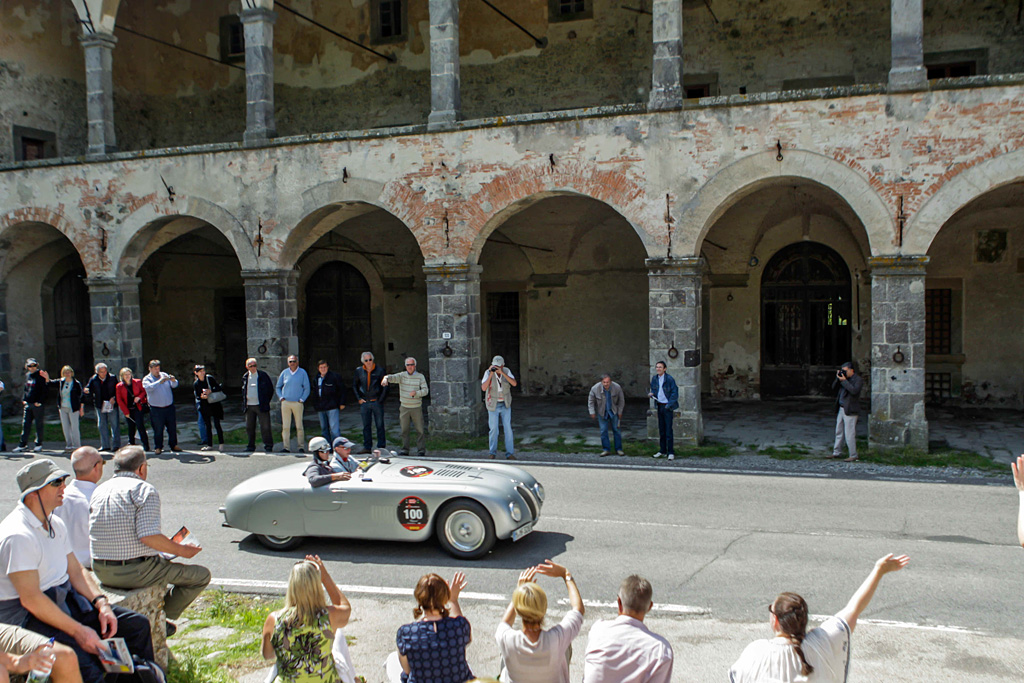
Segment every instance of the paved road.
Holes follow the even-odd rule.
[[[658,613],[657,622],[699,653],[719,638],[732,644],[701,655],[702,665],[720,673],[752,637],[764,637],[765,605],[782,589],[803,593],[813,613],[828,614],[842,607],[878,557],[888,552],[907,553],[913,558],[907,571],[886,577],[866,617],[905,623],[906,627],[867,627],[858,631],[864,668],[893,672],[904,657],[896,643],[911,647],[926,661],[919,680],[959,680],[937,673],[950,668],[983,680],[1013,680],[1024,672],[1021,575],[1024,555],[1014,536],[1017,496],[1011,487],[715,474],[672,471],[562,468],[526,465],[546,486],[548,499],[538,530],[519,543],[500,543],[487,558],[465,567],[474,593],[507,595],[520,568],[550,557],[570,567],[588,601],[613,602],[618,583],[627,573],[640,572],[653,581],[656,602],[669,608]],[[325,557],[336,580],[345,585],[409,589],[426,570],[447,574],[464,566],[445,555],[435,543],[413,544],[315,540],[288,554],[270,553],[245,532],[221,527],[217,510],[230,486],[248,476],[298,459],[287,455],[241,457],[219,454],[182,454],[153,460],[149,476],[162,492],[165,531],[172,532],[181,522],[193,529],[206,547],[198,557],[219,579],[284,581],[294,559],[309,551]],[[26,459],[0,458],[0,508],[9,510],[15,501],[14,473]],[[407,597],[381,597],[359,592],[360,599],[396,619],[406,619]],[[479,609],[497,618],[501,602],[484,594]],[[922,642],[929,643],[930,658],[916,651]],[[592,616],[607,616],[610,610],[597,606]],[[384,623],[381,632],[393,633],[393,624]],[[379,642],[385,651],[390,635]]]

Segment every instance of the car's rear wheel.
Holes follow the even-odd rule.
[[[438,540],[443,549],[454,557],[468,560],[480,558],[488,553],[496,541],[493,521],[485,507],[473,500],[458,500],[446,504],[441,510],[438,516],[436,530]]]
[[[266,547],[272,550],[279,551],[286,551],[298,547],[304,539],[298,536],[276,536],[256,534],[257,540]]]

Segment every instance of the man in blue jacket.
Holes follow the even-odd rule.
[[[660,450],[652,457],[659,458],[666,454],[669,460],[674,460],[674,447],[673,418],[674,412],[678,407],[678,387],[673,377],[666,372],[667,364],[663,361],[657,361],[655,368],[656,374],[652,377],[648,396],[655,400],[658,419]]]
[[[270,414],[270,403],[274,393],[274,386],[273,382],[267,373],[258,369],[256,358],[249,358],[246,362],[247,371],[242,378],[242,397],[245,416],[248,441],[247,452],[255,452],[255,428],[257,419],[259,420],[261,435],[266,452],[273,452],[273,436],[271,431]]]
[[[345,409],[345,389],[341,377],[329,369],[329,365],[326,360],[319,360],[318,365],[318,372],[311,383],[311,391],[312,403],[318,412],[323,438],[331,443],[337,438],[341,436],[340,419],[340,411]]]
[[[299,366],[299,361],[297,355],[290,355],[287,360],[288,366],[280,373],[276,386],[276,395],[280,399],[282,414],[282,427],[283,447],[282,452],[289,453],[291,424],[293,417],[296,426],[297,436],[298,452],[304,452],[305,435],[303,423],[303,412],[304,404],[310,393],[310,383],[309,378],[305,370]]]

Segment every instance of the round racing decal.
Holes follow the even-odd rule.
[[[400,469],[399,473],[404,476],[412,478],[417,478],[426,476],[432,473],[434,470],[429,467],[421,465],[415,466],[407,466]]]
[[[398,509],[398,519],[400,523],[406,530],[413,531],[419,531],[426,527],[429,517],[428,507],[424,501],[414,496],[405,497],[399,504]]]

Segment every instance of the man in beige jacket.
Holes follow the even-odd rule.
[[[425,456],[425,432],[422,408],[422,399],[429,394],[429,387],[424,375],[416,370],[417,363],[415,358],[410,357],[405,359],[405,372],[390,374],[382,378],[381,385],[387,387],[391,383],[397,383],[399,388],[400,402],[400,422],[402,437],[402,444],[401,455],[409,455],[410,427],[410,421],[415,425],[417,432],[417,456]]]

